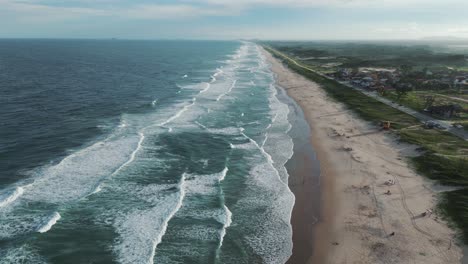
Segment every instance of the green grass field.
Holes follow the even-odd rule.
[[[433,96],[435,99],[435,105],[453,104],[457,104],[464,108],[464,109],[468,109],[468,104],[462,101],[456,100],[440,95],[438,91],[416,91],[410,92],[398,101],[396,92],[390,91],[386,93],[385,97],[395,102],[397,102],[403,105],[418,111],[422,112],[426,105],[426,101],[425,97],[429,96]],[[459,113],[460,116],[451,118],[451,119],[459,121],[459,120],[463,121],[464,120],[468,121],[468,113]],[[450,96],[464,98],[457,95],[449,94],[446,96]],[[442,119],[442,117],[437,117]]]
[[[399,135],[401,141],[417,145],[420,147],[422,155],[410,159],[415,169],[420,173],[431,179],[446,185],[454,186],[460,188],[456,191],[443,193],[439,205],[440,210],[452,224],[459,228],[463,241],[468,243],[468,142],[443,131],[437,130],[429,130],[422,127],[420,122],[413,117],[409,115],[384,104],[357,91],[298,66],[280,52],[265,46],[271,54],[284,62],[290,68],[309,79],[321,85],[331,98],[343,103],[362,118],[375,124],[385,121],[389,121],[393,123],[394,132]],[[412,105],[417,109],[421,109],[421,102],[416,95],[410,95],[406,100],[408,105]]]

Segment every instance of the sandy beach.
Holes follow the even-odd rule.
[[[320,163],[320,189],[319,202],[312,200],[317,199],[317,195],[309,195],[310,189],[296,187],[299,182],[307,182],[297,176],[308,177],[307,166],[302,167],[295,177],[293,174],[290,183],[298,199],[293,212],[294,253],[289,263],[409,263],[460,263],[462,252],[454,237],[455,233],[435,212],[438,194],[432,189],[433,183],[412,170],[405,157],[418,154],[414,146],[399,143],[396,137],[390,133],[381,131],[378,127],[363,121],[353,114],[343,105],[330,99],[318,85],[286,68],[268,53],[264,53],[277,76],[277,82],[300,106],[311,129],[310,141]],[[318,204],[319,215],[317,223],[311,223],[311,217],[305,216],[313,203]],[[300,221],[300,214],[304,214],[304,220]]]

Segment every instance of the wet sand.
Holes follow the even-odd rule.
[[[455,234],[436,213],[432,213],[435,209],[438,197],[432,187],[433,183],[414,172],[408,164],[406,157],[418,154],[414,146],[399,143],[395,136],[359,119],[343,105],[330,99],[318,85],[291,71],[270,55],[264,52],[277,77],[277,84],[285,89],[288,95],[295,100],[304,112],[304,116],[310,126],[310,134],[308,142],[301,143],[302,147],[295,149],[295,156],[287,165],[290,172],[290,186],[297,198],[292,217],[294,249],[288,264],[357,263],[459,263],[463,253],[454,238]],[[317,170],[316,159],[320,164],[319,178]],[[312,145],[313,151],[303,146]]]
[[[295,196],[295,203],[292,215],[291,222],[293,229],[293,254],[287,263],[306,263],[311,256],[311,248],[313,248],[314,226],[318,221],[320,206],[321,187],[320,180],[320,164],[316,154],[312,147],[310,139],[310,128],[299,105],[298,105],[291,99],[290,105],[294,112],[290,117],[290,122],[292,123],[292,129],[290,133],[294,141],[294,154],[286,165],[286,167],[290,176],[288,185]],[[291,117],[295,117],[295,120],[291,120]]]

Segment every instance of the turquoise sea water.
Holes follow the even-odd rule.
[[[294,198],[288,187],[288,175],[284,165],[293,154],[293,142],[290,136],[289,107],[284,101],[285,94],[274,86],[274,77],[259,48],[253,43],[239,42],[137,41],[0,40],[0,139],[0,263],[284,263],[292,252],[292,235],[290,220]]]

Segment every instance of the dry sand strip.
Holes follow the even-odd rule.
[[[264,53],[277,76],[277,82],[301,107],[312,130],[311,141],[320,161],[322,191],[320,220],[316,228],[313,255],[307,263],[426,263],[459,263],[463,253],[454,239],[455,232],[448,227],[446,223],[431,212],[436,205],[437,194],[429,188],[433,183],[411,170],[404,157],[417,154],[414,147],[399,143],[393,135],[363,121],[346,109],[344,105],[334,101],[315,83],[291,71],[265,51]]]

